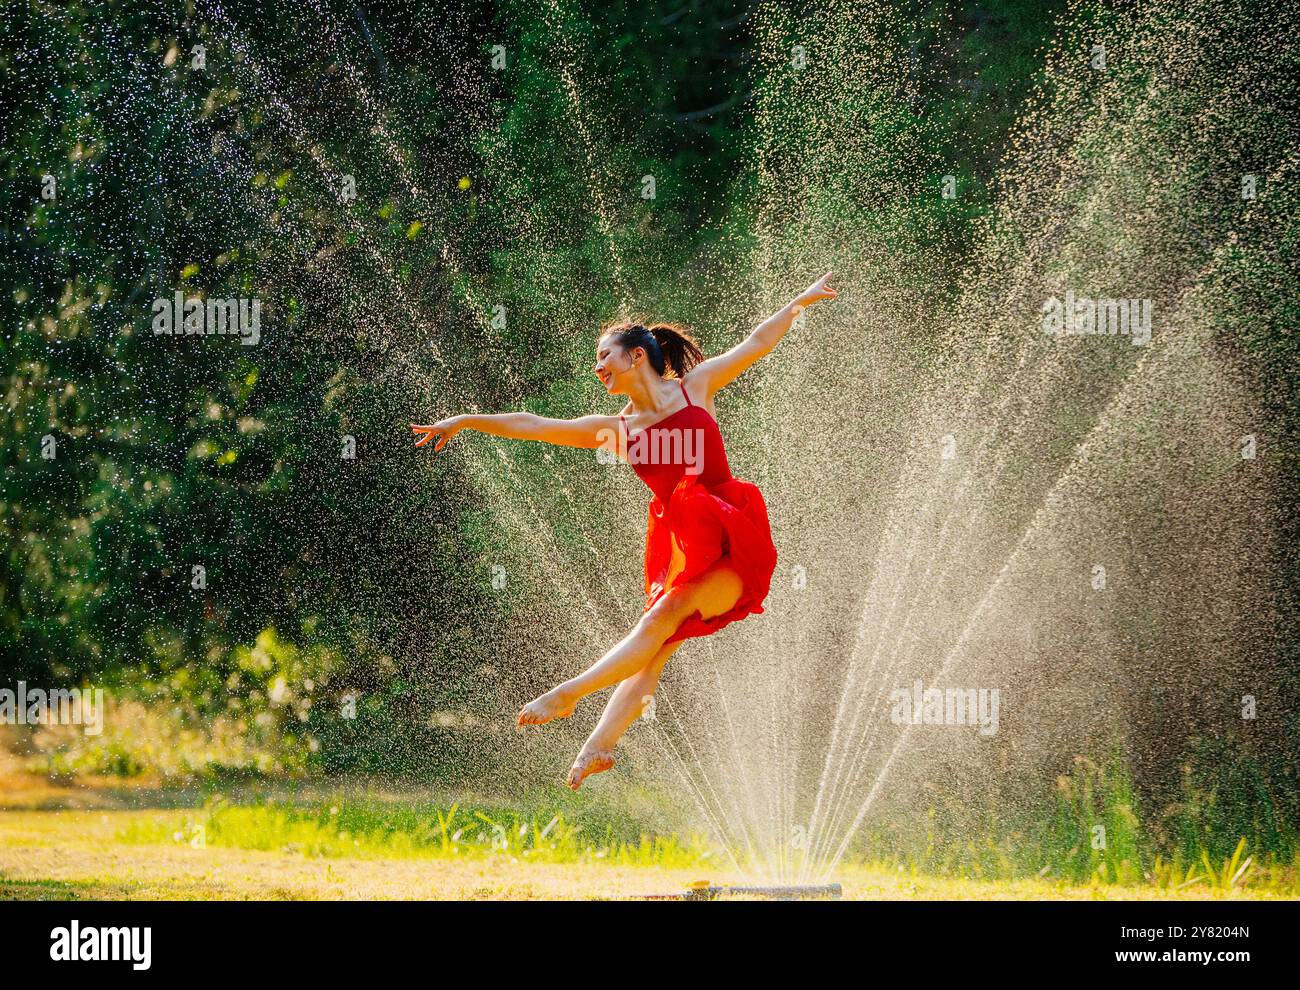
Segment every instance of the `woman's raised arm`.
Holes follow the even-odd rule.
[[[758,325],[741,343],[722,354],[702,362],[689,372],[690,379],[704,383],[709,396],[734,380],[762,357],[771,352],[786,333],[802,310],[822,300],[836,298],[837,294],[827,283],[833,273],[827,272],[787,305]]]
[[[512,439],[530,440],[581,448],[596,448],[602,446],[617,433],[617,417],[592,415],[569,420],[542,417],[526,412],[497,414],[468,414],[451,417],[430,425],[411,424],[412,431],[422,437],[415,443],[418,448],[436,437],[435,451],[439,451],[461,430],[469,429]]]

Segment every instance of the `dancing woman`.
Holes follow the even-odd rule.
[[[576,791],[586,777],[614,766],[613,747],[653,696],[664,665],[685,639],[709,635],[746,615],[761,613],[777,559],[765,505],[758,487],[731,475],[714,411],[714,395],[777,346],[803,308],[838,295],[828,286],[829,272],[755,328],[743,342],[722,354],[706,360],[696,341],[680,325],[621,322],[602,328],[596,346],[595,373],[610,395],[625,395],[630,399],[619,416],[590,415],[567,421],[520,413],[454,416],[431,425],[412,425],[420,447],[436,437],[435,451],[441,450],[459,431],[470,429],[498,436],[584,448],[607,448],[629,463],[651,490],[644,564],[646,603],[642,615],[628,635],[589,668],[528,703],[517,715],[518,725],[538,725],[570,714],[584,696],[617,684],[601,718],[568,773],[567,784]]]

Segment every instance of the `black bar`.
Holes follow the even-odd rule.
[[[787,961],[812,978],[826,966],[848,967],[854,983],[914,966],[916,980],[957,973],[984,980],[1009,974],[1077,976],[1126,970],[1148,977],[1164,973],[1182,980],[1199,973],[1217,981],[1294,965],[1299,901],[1117,902],[787,902],[715,900],[688,906],[646,902],[328,902],[0,902],[0,944],[9,974],[112,971],[128,979],[202,975],[206,978],[376,974],[396,965],[454,965],[457,973],[507,979],[515,967],[552,975],[581,966],[583,958],[611,959],[623,951],[646,952],[646,941],[634,933],[650,931],[652,951],[661,961],[680,957],[725,970],[731,982],[744,972],[771,976],[773,962]],[[75,918],[80,928],[150,928],[150,969],[136,972],[129,961],[53,961],[50,956],[55,928],[68,928]],[[1194,961],[1165,953],[1247,953],[1249,958]],[[1117,957],[1130,952],[1155,952],[1151,960]]]

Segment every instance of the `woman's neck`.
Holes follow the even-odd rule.
[[[633,409],[637,413],[646,412],[656,414],[666,411],[674,402],[673,390],[669,380],[654,376],[647,376],[642,380],[629,384],[627,394]]]

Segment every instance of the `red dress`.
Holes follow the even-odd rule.
[[[732,610],[706,620],[697,611],[683,621],[667,643],[711,634],[746,615],[762,613],[777,558],[764,501],[757,485],[732,477],[719,427],[707,410],[692,403],[680,381],[687,406],[631,436],[621,415],[629,463],[654,494],[649,507],[645,549],[644,573],[647,611],[668,591],[704,573],[726,555],[744,583],[741,594]]]

